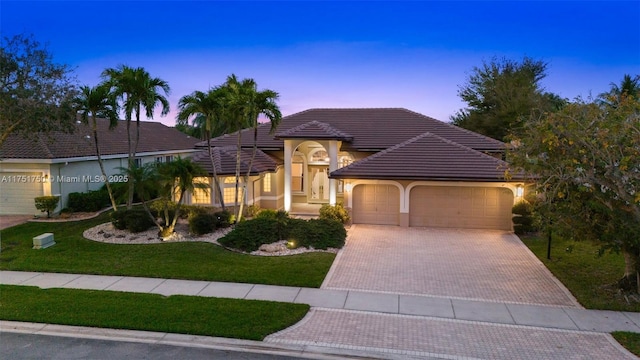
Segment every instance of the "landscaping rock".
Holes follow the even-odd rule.
[[[281,243],[274,243],[270,244],[264,244],[260,246],[259,250],[265,252],[269,253],[273,253],[287,250],[285,244]]]

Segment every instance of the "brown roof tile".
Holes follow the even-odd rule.
[[[290,129],[315,121],[324,123],[341,132],[354,137],[348,147],[358,150],[382,150],[403,142],[425,132],[429,132],[471,148],[484,151],[499,151],[504,150],[506,144],[490,138],[429,117],[406,109],[398,108],[363,108],[361,109],[311,109],[287,116],[283,118],[278,128],[278,134],[284,134]],[[263,124],[258,127],[258,146],[263,149],[283,149],[283,141],[269,133],[270,124]],[[224,135],[211,140],[212,146],[222,146],[235,144],[237,138],[236,134]],[[246,129],[241,132],[243,146],[253,146],[253,129]],[[197,146],[207,146],[204,141]]]
[[[227,146],[223,147],[217,147],[212,149],[212,153],[216,167],[216,171],[218,175],[234,175],[236,170],[236,146]],[[256,175],[265,172],[271,172],[275,171],[278,165],[282,164],[282,161],[266,154],[258,149],[253,163],[251,175]],[[200,165],[204,170],[213,175],[211,163],[207,150],[196,153],[192,156],[192,160]],[[242,177],[247,173],[252,153],[252,149],[243,149],[241,153],[241,164],[240,171]]]
[[[277,139],[298,138],[334,140],[351,141],[354,137],[345,133],[325,123],[314,120],[286,130],[277,132],[275,136]]]
[[[453,142],[431,133],[424,133],[407,141],[375,154],[343,168],[334,171],[330,174],[330,178],[385,179],[432,180],[483,181],[505,181],[504,174],[508,167],[507,163],[501,160]],[[522,174],[516,174],[513,179],[517,180]]]
[[[49,134],[39,134],[28,137],[24,137],[17,135],[10,135],[0,149],[2,158],[7,159],[13,158],[18,159],[50,159],[95,156],[96,154],[92,131],[90,126],[78,123],[74,133],[70,134],[59,132],[53,132]],[[175,129],[158,122],[142,121],[140,125],[140,142],[137,153],[183,150],[192,149],[200,140],[186,135]],[[117,126],[113,130],[108,130],[108,121],[104,119],[98,119],[98,133],[101,155],[128,154],[128,149],[126,125],[126,121],[119,121]],[[135,121],[131,125],[133,142],[135,140]]]

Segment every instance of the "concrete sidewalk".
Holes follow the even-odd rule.
[[[334,290],[250,284],[149,278],[51,273],[0,271],[0,284],[12,285],[35,286],[42,288],[58,288],[103,290],[158,294],[166,296],[181,295],[275,301],[308,304],[314,308],[344,310],[360,312],[401,315],[430,318],[451,319],[496,324],[527,326],[543,328],[606,333],[614,331],[625,331],[640,332],[640,313],[580,309],[573,307],[547,306],[513,303],[478,301],[466,299],[345,290]]]

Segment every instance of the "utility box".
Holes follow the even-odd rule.
[[[33,238],[33,249],[44,249],[52,246],[55,245],[54,237],[54,233],[44,233]]]

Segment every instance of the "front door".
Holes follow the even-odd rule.
[[[310,179],[308,199],[309,199],[309,203],[328,203],[329,199],[329,168],[326,166],[320,165],[310,165],[309,168]]]

